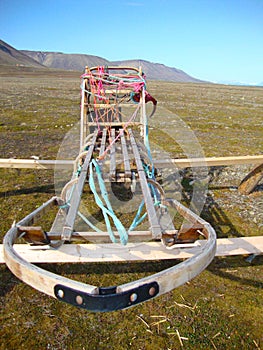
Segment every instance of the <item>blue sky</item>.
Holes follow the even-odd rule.
[[[125,0],[121,1],[113,0],[95,0],[91,1],[73,0],[0,0],[0,38],[18,49],[49,51],[57,51],[67,53],[80,53],[96,55],[110,60],[129,59],[144,59],[152,62],[156,62],[181,69],[194,77],[215,82],[220,81],[235,81],[249,83],[258,83],[263,81],[263,0]]]

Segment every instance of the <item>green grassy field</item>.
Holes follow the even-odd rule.
[[[263,281],[262,256],[258,256],[250,263],[242,257],[216,258],[207,269],[192,281],[161,297],[127,310],[103,314],[94,314],[65,304],[34,290],[17,279],[4,265],[0,265],[0,340],[0,349],[137,349],[239,349],[259,349],[263,347],[262,293]],[[206,84],[180,84],[156,81],[147,83],[148,91],[158,99],[158,111],[151,122],[150,139],[173,157],[184,157],[183,142],[173,142],[179,120],[197,136],[201,151],[207,156],[247,155],[262,154],[263,117],[262,113],[263,99],[262,88],[250,87],[235,87]],[[28,158],[35,155],[43,159],[55,159],[65,135],[79,120],[80,102],[79,75],[74,73],[53,72],[47,75],[43,72],[22,71],[0,72],[0,133],[1,137],[0,158]],[[213,180],[209,184],[207,201],[202,216],[214,226],[219,237],[263,235],[263,213],[262,186],[249,196],[238,195],[237,187],[241,179],[251,167],[239,166],[213,170]],[[1,183],[0,197],[1,241],[14,220],[18,221],[54,194],[54,177],[52,171],[0,169]],[[76,265],[68,264],[42,265],[46,269],[68,277],[101,286],[120,284],[151,274],[173,265],[173,261],[158,261],[149,263],[88,264]],[[182,183],[185,203],[191,196],[191,188],[185,171]]]

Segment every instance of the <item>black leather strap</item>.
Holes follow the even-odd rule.
[[[127,308],[145,301],[150,299],[154,297],[158,294],[159,290],[159,286],[157,282],[153,282],[146,284],[140,285],[139,287],[133,288],[127,291],[117,293],[117,287],[99,288],[99,294],[93,294],[87,293],[70,288],[59,284],[54,287],[54,292],[56,297],[60,300],[81,308],[96,312],[105,312],[123,309]]]

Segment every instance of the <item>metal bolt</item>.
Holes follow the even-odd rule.
[[[64,296],[64,291],[60,289],[57,291],[57,293],[58,297],[63,298]]]
[[[81,305],[83,302],[83,297],[79,295],[76,296],[76,301],[78,305]]]
[[[134,293],[130,295],[130,300],[131,302],[135,302],[137,299],[138,295],[135,293]]]
[[[149,294],[150,296],[154,296],[156,292],[156,291],[155,287],[151,287],[149,290]]]

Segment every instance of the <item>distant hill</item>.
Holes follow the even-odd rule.
[[[106,59],[97,56],[81,54],[66,54],[58,52],[48,52],[32,51],[22,50],[23,53],[26,54],[35,60],[44,65],[51,68],[82,71],[85,66],[112,65],[119,65],[136,66],[134,67],[142,66],[143,70],[146,75],[148,79],[163,80],[179,82],[201,82],[201,80],[196,79],[187,74],[181,70],[163,65],[164,64],[154,63],[144,60],[135,60],[117,61],[111,62]]]
[[[72,70],[81,71],[87,66],[109,65],[110,63],[109,61],[103,58],[97,56],[82,54],[66,54],[59,52],[49,52],[35,51],[21,50],[22,53],[27,55],[41,64],[47,67],[52,68],[68,70]]]
[[[144,60],[137,59],[137,60],[116,61],[112,62],[104,58],[96,56],[83,54],[66,54],[59,52],[48,52],[34,51],[22,50],[21,52],[29,56],[40,63],[50,68],[62,69],[67,70],[72,70],[83,71],[84,67],[87,66],[91,67],[101,65],[115,65],[119,66],[122,65],[138,67],[141,66],[143,70],[146,75],[147,79],[160,80],[172,81],[177,82],[201,82],[203,81],[194,78],[189,75],[181,70],[175,68],[169,67],[159,63],[154,63]]]
[[[40,68],[45,69],[49,68],[72,71],[78,71],[82,72],[85,66],[112,65],[124,65],[137,67],[141,66],[148,79],[169,81],[178,82],[204,82],[192,77],[183,71],[172,67],[168,67],[159,63],[154,63],[144,60],[138,59],[134,60],[118,61],[111,62],[104,58],[98,56],[83,54],[67,54],[59,52],[46,52],[40,51],[18,50],[1,40],[0,41],[0,65],[9,67],[16,66]]]
[[[130,60],[118,61],[110,62],[114,65],[126,66],[134,66],[136,67],[141,66],[143,71],[148,79],[156,80],[160,80],[180,82],[205,82],[198,79],[192,77],[183,71],[176,68],[166,66],[166,65],[158,63],[154,63],[144,60],[136,59],[138,60]]]
[[[28,67],[45,68],[44,66],[27,55],[11,46],[5,42],[1,40],[0,41],[0,65],[11,66],[23,66]]]

